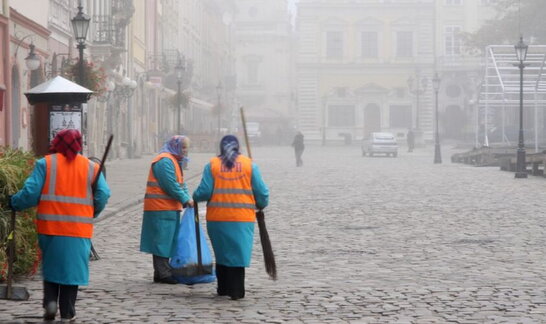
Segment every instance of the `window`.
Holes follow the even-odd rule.
[[[463,0],[445,0],[445,4],[448,5],[461,5],[463,4]]]
[[[412,124],[412,117],[411,106],[405,105],[390,105],[390,128],[411,128]]]
[[[260,64],[262,60],[262,58],[258,56],[252,55],[248,56],[243,59],[246,66],[247,72],[247,84],[252,85],[257,85],[259,82],[259,74]]]
[[[455,56],[461,54],[461,36],[460,38],[461,26],[445,26],[445,52],[446,56]]]
[[[413,33],[410,31],[400,31],[396,33],[396,57],[412,57],[413,55]]]
[[[341,58],[343,54],[343,35],[341,31],[327,31],[326,34],[326,58]]]
[[[350,105],[330,105],[328,108],[328,126],[333,127],[351,127],[355,126],[355,110],[354,106]]]
[[[377,57],[378,55],[378,36],[377,32],[369,31],[365,31],[361,32],[361,57]]]

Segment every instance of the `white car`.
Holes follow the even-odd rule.
[[[261,142],[261,135],[262,135],[259,122],[246,122],[247,134],[250,142],[257,143]]]
[[[362,151],[362,156],[366,156],[367,153],[369,156],[373,156],[375,154],[385,154],[386,156],[390,156],[397,157],[398,151],[398,145],[396,139],[392,133],[382,132],[372,132],[368,138],[363,139],[361,147]]]

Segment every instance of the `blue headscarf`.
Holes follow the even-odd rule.
[[[169,153],[175,156],[181,166],[188,159],[184,152],[183,147],[184,141],[189,147],[189,140],[186,136],[180,135],[174,135],[170,139],[166,141],[162,148],[160,149],[159,153]]]
[[[238,155],[240,155],[239,140],[233,135],[225,135],[220,142],[220,153],[219,157],[220,157],[224,166],[229,170],[234,166],[234,163]]]

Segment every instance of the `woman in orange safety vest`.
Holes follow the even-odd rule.
[[[74,321],[76,316],[75,305],[79,285],[88,285],[89,273],[88,265],[91,246],[91,238],[93,234],[93,220],[104,208],[111,194],[103,174],[98,177],[96,189],[92,192],[92,183],[96,179],[99,166],[78,153],[82,150],[82,137],[79,131],[72,129],[66,129],[58,132],[51,144],[50,154],[36,161],[33,172],[25,182],[24,187],[10,199],[10,207],[15,210],[22,210],[37,205],[37,228],[39,244],[42,254],[42,271],[44,292],[43,305],[45,310],[44,317],[46,321],[54,320],[59,306],[61,321]]]
[[[178,232],[180,220],[180,213],[185,205],[193,206],[193,201],[190,196],[183,176],[182,165],[187,158],[189,143],[189,139],[184,136],[176,135],[169,139],[164,145],[156,157],[152,161],[148,177],[144,203],[144,209],[141,233],[140,251],[152,254],[154,272],[153,281],[159,283],[175,284],[179,282],[172,277],[172,269],[169,263],[169,258],[173,256],[176,248],[175,244]]]
[[[234,300],[245,297],[245,267],[249,267],[252,252],[255,216],[255,210],[264,208],[268,205],[269,191],[261,176],[258,166],[247,157],[240,154],[239,143],[236,137],[232,135],[227,135],[222,138],[220,145],[221,154],[211,159],[210,163],[205,166],[201,182],[193,195],[194,201],[207,201],[207,229],[214,251],[216,260],[217,292],[219,296],[228,296]]]

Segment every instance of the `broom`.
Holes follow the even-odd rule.
[[[99,168],[97,174],[97,175],[92,183],[92,192],[95,193],[98,182],[99,177],[102,172],[106,178],[105,168],[104,165],[110,149],[113,140],[113,136],[112,133],[109,137],[104,154],[102,160],[100,160],[94,157],[88,158],[94,162],[98,162],[99,164]],[[92,243],[91,244],[91,253],[90,260],[93,261],[100,260],[100,257],[96,251]]]
[[[277,278],[276,263],[271,243],[269,237],[265,222],[265,216],[263,210],[259,209],[256,213],[256,217],[259,229],[260,240],[263,252],[264,258],[265,268],[271,280],[276,280]],[[247,147],[248,157],[252,159],[251,153],[250,146],[247,133],[246,124],[243,107],[241,107],[240,110],[242,121],[243,127],[246,146]]]

